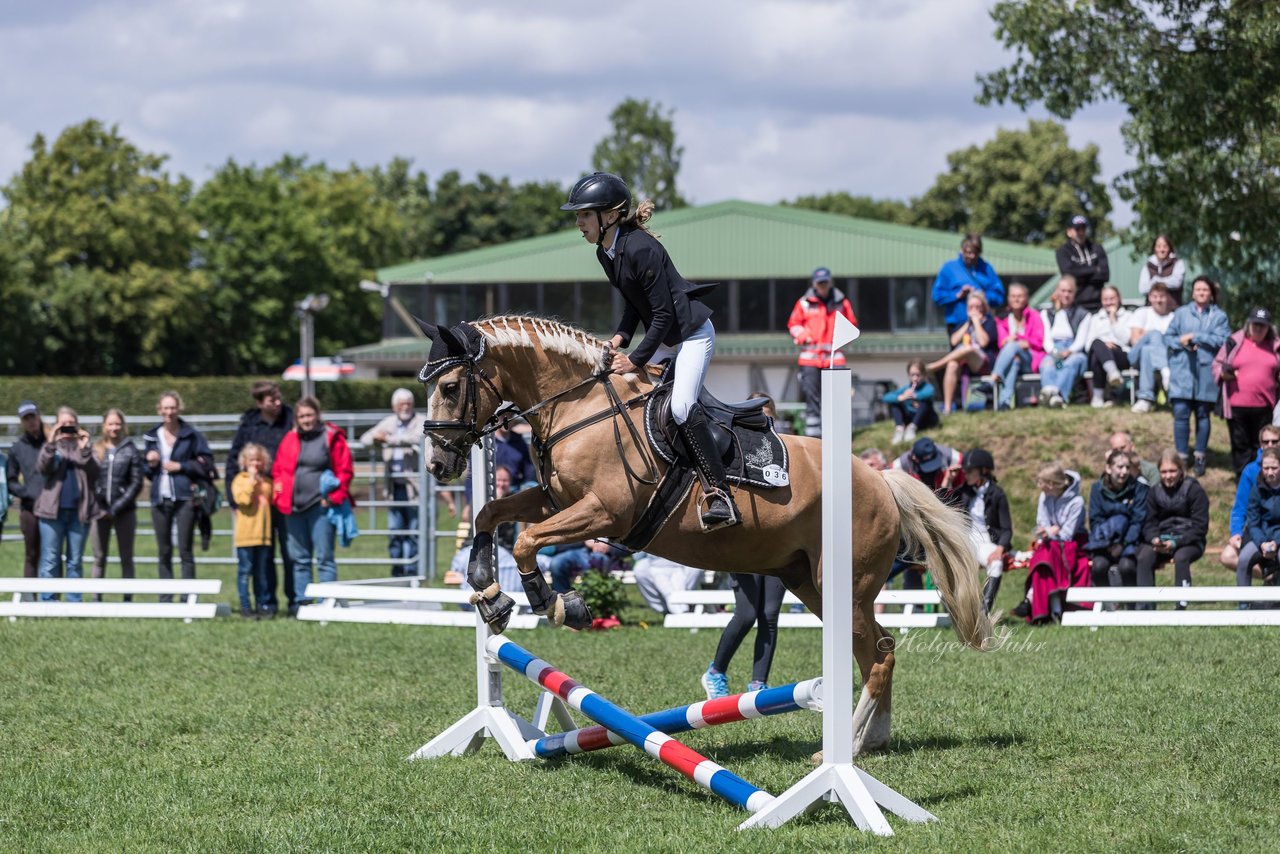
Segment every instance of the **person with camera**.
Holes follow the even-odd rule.
[[[100,468],[96,496],[102,512],[90,528],[94,557],[93,578],[104,578],[111,535],[114,528],[121,562],[121,577],[135,578],[134,549],[137,520],[136,501],[144,482],[143,456],[127,435],[127,425],[122,411],[112,407],[103,417],[100,436],[93,449]],[[125,601],[131,601],[132,596],[125,596]]]
[[[40,578],[59,578],[63,576],[63,557],[65,549],[65,573],[67,578],[80,578],[83,557],[89,526],[99,513],[95,492],[99,469],[90,446],[91,436],[79,426],[77,413],[69,407],[59,407],[52,436],[41,448],[37,460],[37,468],[43,479],[42,489],[34,504],[33,512],[39,523],[41,550],[39,573]],[[41,600],[48,601],[58,599],[57,594],[41,593]],[[79,602],[82,597],[77,593],[69,593],[66,601]]]
[[[172,580],[173,530],[176,524],[177,540],[182,578],[195,578],[194,537],[198,507],[197,488],[209,488],[217,477],[213,454],[204,436],[180,417],[184,405],[177,391],[168,391],[159,398],[157,412],[163,421],[145,433],[145,459],[151,484],[150,495],[152,520],[157,544],[159,578]],[[171,597],[163,596],[160,601],[171,601]]]
[[[1250,586],[1252,577],[1256,573],[1266,582],[1276,585],[1280,563],[1277,546],[1280,541],[1280,448],[1268,447],[1261,452],[1259,479],[1250,495],[1246,515],[1245,539],[1236,568],[1236,586]]]
[[[1159,482],[1148,490],[1147,513],[1142,532],[1142,542],[1136,553],[1136,574],[1139,587],[1154,587],[1154,570],[1172,561],[1175,568],[1175,584],[1182,587],[1191,587],[1190,565],[1204,554],[1209,519],[1209,502],[1206,492],[1195,479],[1186,477],[1186,461],[1175,449],[1166,449],[1159,459]],[[1154,609],[1153,603],[1142,603],[1137,607],[1141,610]],[[1176,609],[1184,611],[1187,602],[1179,602]]]

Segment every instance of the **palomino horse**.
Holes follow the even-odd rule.
[[[418,321],[433,343],[430,359],[419,374],[428,392],[429,468],[438,481],[454,481],[465,472],[470,446],[507,416],[523,415],[533,429],[535,461],[541,473],[542,489],[530,489],[487,503],[474,519],[476,538],[469,575],[478,608],[497,632],[504,628],[510,607],[494,582],[490,544],[495,526],[506,521],[527,522],[512,549],[531,602],[557,625],[583,626],[591,619],[577,594],[551,594],[534,560],[539,549],[598,537],[618,539],[628,534],[656,488],[642,473],[653,458],[643,437],[643,411],[626,404],[654,388],[648,375],[599,373],[604,343],[571,326],[530,316],[501,316],[447,328]],[[864,686],[854,718],[856,750],[884,748],[890,732],[894,638],[877,624],[873,607],[902,541],[910,554],[922,549],[959,638],[979,651],[992,639],[992,625],[980,601],[978,564],[972,555],[964,517],[941,503],[927,487],[903,472],[876,473],[856,458],[852,460],[855,593],[853,646]],[[787,435],[791,485],[768,489],[738,488],[734,496],[744,520],[740,526],[703,533],[693,488],[645,550],[698,569],[775,575],[813,612],[821,617],[821,441]]]

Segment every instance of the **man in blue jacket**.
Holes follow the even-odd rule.
[[[1261,450],[1270,447],[1280,447],[1280,426],[1266,425],[1259,431],[1259,443],[1261,447],[1254,460],[1247,464],[1241,472],[1235,498],[1231,510],[1229,527],[1230,535],[1228,543],[1224,546],[1220,556],[1220,562],[1227,568],[1234,571],[1237,567],[1244,536],[1248,499],[1258,480],[1260,470]]]
[[[964,237],[958,257],[947,262],[940,268],[932,288],[932,298],[943,312],[949,336],[967,320],[966,300],[972,290],[982,291],[992,311],[1004,303],[1005,295],[1004,286],[992,266],[980,256],[983,248],[981,236],[971,232]]]

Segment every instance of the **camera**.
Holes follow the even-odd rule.
[[[66,424],[58,428],[58,432],[63,435],[73,436],[79,434],[79,429],[76,425]]]

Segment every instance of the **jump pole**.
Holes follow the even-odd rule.
[[[912,822],[935,821],[936,817],[853,765],[854,660],[852,655],[853,613],[852,483],[851,408],[852,379],[849,370],[832,368],[822,371],[823,567],[822,601],[823,605],[823,764],[742,823],[738,829],[779,826],[793,818],[830,802],[842,804],[858,827],[886,837],[894,834],[880,807]],[[858,337],[858,330],[842,315],[836,313],[832,353]]]
[[[449,755],[465,755],[478,750],[487,738],[496,741],[509,761],[523,761],[537,758],[530,747],[531,743],[545,736],[546,719],[553,713],[563,729],[573,729],[576,724],[558,700],[552,700],[545,693],[540,698],[533,723],[505,708],[502,687],[503,668],[486,653],[486,645],[491,631],[476,612],[475,647],[477,682],[477,705],[475,709],[412,754],[409,761]],[[473,475],[473,518],[491,497],[492,483],[492,438],[487,437],[472,448],[470,464]]]
[[[671,734],[807,709],[817,711],[821,708],[821,678],[788,685],[690,704],[640,716],[641,721],[664,734]],[[603,726],[598,725],[546,736],[530,744],[531,749],[539,758],[555,758],[599,750],[627,743],[626,739]]]
[[[597,694],[525,650],[503,635],[489,637],[487,651],[504,664],[536,684],[553,693],[570,706],[722,798],[753,813],[763,809],[773,801],[773,796],[749,783]]]

